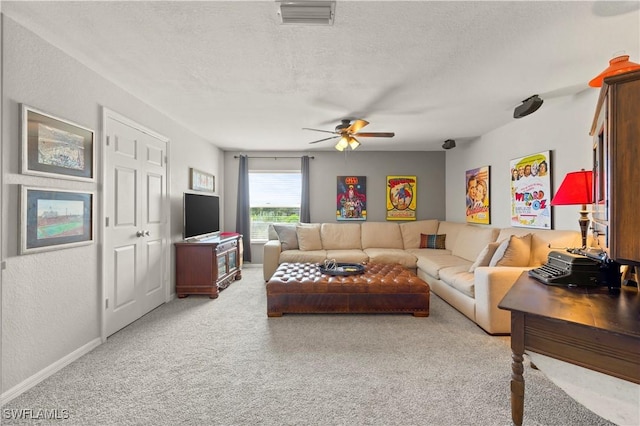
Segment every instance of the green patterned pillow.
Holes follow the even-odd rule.
[[[443,249],[445,249],[446,234],[421,234],[420,243],[420,248]]]

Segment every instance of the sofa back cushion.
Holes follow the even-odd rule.
[[[296,226],[297,237],[298,241],[299,248],[301,251],[322,250],[322,246],[320,234],[320,224],[301,224]]]
[[[438,225],[438,229],[437,234],[447,234],[445,242],[446,249],[453,250],[454,247],[457,240],[458,234],[460,230],[468,226],[466,223],[440,221]]]
[[[373,248],[390,248],[403,249],[403,242],[399,224],[394,222],[365,222],[361,224],[362,249]]]
[[[479,254],[489,243],[494,242],[499,233],[499,229],[495,228],[466,225],[460,229],[457,235],[457,239],[452,249],[452,255],[460,257],[473,262],[476,260]]]
[[[349,223],[345,224],[331,223],[322,223],[320,230],[323,250],[336,250],[361,249],[361,227],[360,223]]]
[[[402,223],[399,225],[403,241],[404,249],[414,249],[420,247],[421,235],[422,234],[428,235],[437,233],[439,220],[434,219],[432,220],[421,220]]]
[[[490,267],[497,266],[525,267],[529,266],[531,254],[531,246],[532,234],[529,233],[521,236],[513,235],[503,241],[502,241],[496,250],[489,264]]]
[[[528,266],[539,266],[547,262],[548,258],[548,253],[553,250],[562,250],[566,248],[581,247],[581,239],[580,232],[576,231],[558,230],[538,230],[527,228],[510,227],[501,229],[497,241],[502,241],[509,238],[512,235],[522,236],[530,233],[532,234],[531,243],[531,256]]]

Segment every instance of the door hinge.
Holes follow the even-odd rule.
[[[105,299],[105,309],[108,309],[109,305],[109,299]]]
[[[106,146],[109,146],[110,144],[110,136],[107,135],[106,138]]]
[[[105,227],[109,227],[109,217],[105,217]]]

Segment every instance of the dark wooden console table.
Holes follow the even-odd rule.
[[[523,357],[525,351],[531,351],[635,383],[640,383],[640,298],[636,287],[623,286],[620,294],[609,294],[607,287],[587,288],[583,287],[571,288],[546,285],[531,278],[524,272],[498,305],[502,309],[511,311],[511,339],[512,357],[511,400],[512,420],[517,426],[523,422],[524,400]]]

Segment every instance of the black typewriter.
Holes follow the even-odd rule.
[[[602,254],[597,254],[578,249],[569,249],[566,251],[550,251],[547,263],[539,267],[529,271],[529,276],[548,285],[571,286],[601,286],[601,268],[605,259]]]

